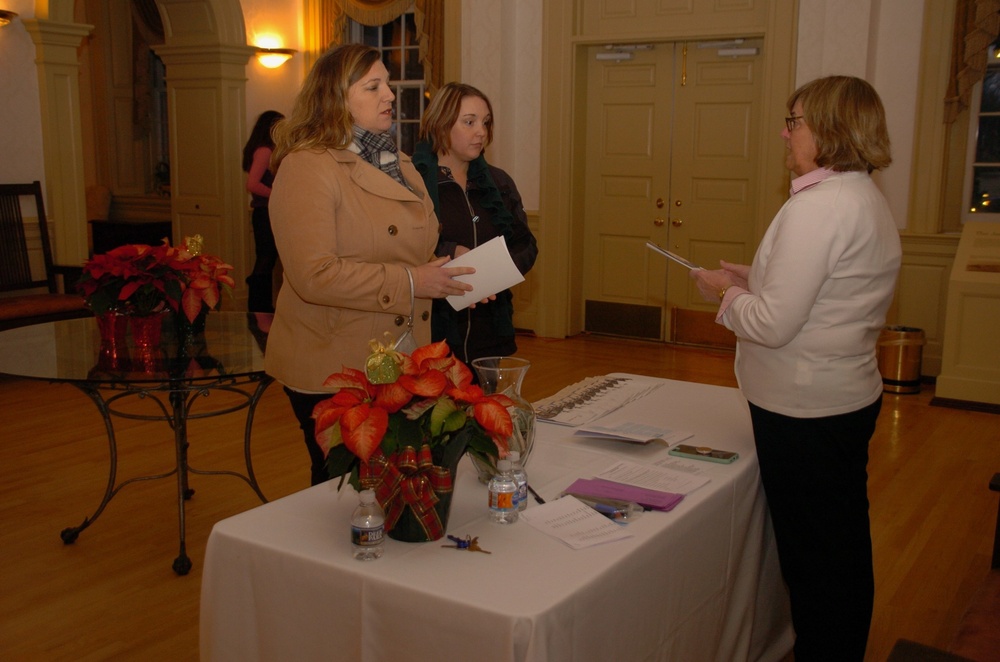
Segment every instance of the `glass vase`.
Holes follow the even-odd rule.
[[[137,348],[144,349],[158,349],[161,344],[163,320],[166,314],[165,310],[149,315],[140,316],[136,315],[131,316],[130,321],[133,345]]]
[[[174,313],[176,331],[178,343],[182,345],[195,343],[200,340],[203,341],[209,308],[203,305],[198,314],[192,322],[183,311],[178,311]]]
[[[129,317],[116,310],[109,310],[95,316],[100,338],[100,344],[97,364],[95,369],[102,372],[119,372],[128,370],[130,363],[130,358],[127,340],[127,333]]]
[[[126,345],[127,329],[129,317],[115,310],[111,310],[95,315],[102,347],[107,346]]]
[[[485,394],[503,394],[510,398],[514,404],[507,408],[513,422],[513,432],[507,441],[509,450],[516,450],[520,452],[522,467],[527,465],[534,442],[536,415],[533,407],[520,393],[524,378],[530,366],[530,361],[521,358],[495,356],[476,359],[472,361],[472,365],[477,374],[481,386]],[[473,455],[473,460],[480,482],[487,483],[496,472],[495,461],[486,461]]]

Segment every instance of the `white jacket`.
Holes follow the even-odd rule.
[[[721,319],[738,337],[736,372],[742,392],[750,402],[769,411],[804,419],[848,413],[873,403],[882,392],[882,381],[877,367],[875,349],[894,291],[901,258],[899,235],[886,200],[865,172],[835,173],[818,184],[792,196],[775,216],[754,257],[748,279],[749,294],[737,295]]]

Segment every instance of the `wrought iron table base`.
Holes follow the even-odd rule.
[[[246,482],[263,502],[268,502],[258,484],[253,470],[251,452],[251,430],[256,407],[265,390],[274,380],[264,374],[240,377],[220,376],[211,381],[200,380],[196,383],[168,383],[146,386],[134,383],[115,387],[78,383],[73,383],[93,401],[104,419],[109,445],[110,464],[108,480],[104,496],[97,509],[78,526],[64,529],[60,534],[64,544],[73,544],[81,532],[95,522],[112,498],[124,487],[135,482],[160,479],[177,475],[177,487],[179,527],[179,553],[172,566],[177,575],[187,575],[193,565],[186,553],[185,514],[185,503],[195,492],[188,485],[188,474],[234,476]],[[137,420],[166,421],[174,431],[176,465],[171,471],[159,474],[135,477],[117,484],[117,446],[112,416]],[[187,424],[189,420],[212,417],[237,411],[247,409],[244,437],[244,452],[247,474],[224,470],[205,471],[193,468],[188,463]],[[191,407],[197,396],[207,397],[213,390],[239,394],[244,400],[232,406],[200,413],[192,414]],[[137,414],[116,410],[113,405],[120,399],[133,396],[141,399],[150,398],[161,409],[162,415]],[[103,397],[102,390],[122,391],[107,398]],[[166,393],[171,407],[166,406],[158,395]],[[252,391],[244,390],[239,387],[256,383]]]

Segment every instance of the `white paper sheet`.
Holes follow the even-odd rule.
[[[447,301],[458,312],[490,296],[522,282],[524,278],[513,262],[504,239],[501,235],[448,262],[446,267],[470,266],[476,268],[476,274],[457,276],[456,280],[472,284],[474,289],[464,295],[447,296]]]
[[[578,549],[631,537],[623,526],[615,523],[572,496],[567,495],[539,506],[533,506],[520,514],[520,518],[536,529],[558,539],[574,549]]]
[[[711,481],[709,477],[682,473],[668,468],[649,466],[626,461],[620,461],[596,476],[597,478],[660,491],[686,495]]]
[[[646,242],[647,247],[675,262],[689,269],[696,270],[701,270],[701,267],[678,255],[651,242]]]
[[[672,447],[693,436],[692,432],[677,431],[653,425],[648,425],[630,421],[623,421],[610,425],[601,425],[595,424],[578,428],[574,432],[574,436],[607,439],[643,444],[659,441],[665,443],[668,447]]]

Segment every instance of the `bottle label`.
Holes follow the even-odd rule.
[[[363,547],[373,547],[383,543],[384,526],[380,526],[373,528],[362,528],[352,526],[351,533],[352,544]]]
[[[515,506],[515,493],[511,492],[489,492],[489,508],[496,510],[513,510]]]

